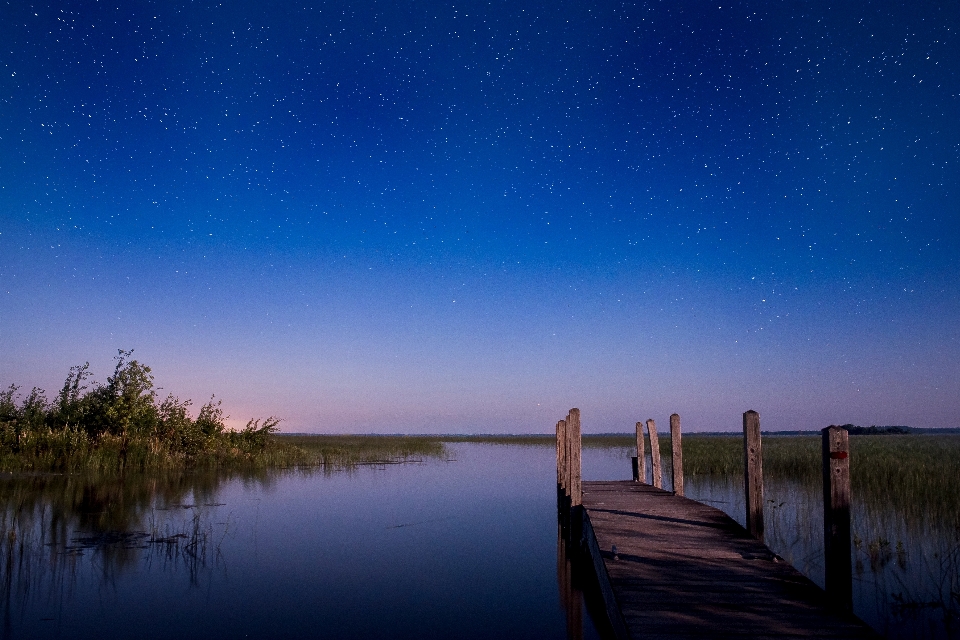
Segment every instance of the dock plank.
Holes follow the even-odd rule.
[[[620,636],[631,638],[721,638],[759,640],[763,638],[876,638],[880,637],[855,616],[830,609],[824,591],[772,552],[725,513],[707,505],[640,483],[625,481],[601,482],[583,482],[583,539],[594,558],[602,585],[609,615],[620,615],[620,620],[610,620]]]

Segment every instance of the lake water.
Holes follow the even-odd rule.
[[[203,474],[95,485],[73,478],[27,477],[2,481],[5,533],[17,528],[16,539],[3,538],[3,636],[13,638],[328,638],[568,638],[567,618],[582,623],[581,638],[600,637],[582,598],[578,614],[568,616],[559,584],[554,453],[552,448],[458,444],[449,446],[449,460],[358,469],[334,474],[286,472],[250,477],[219,478]]]
[[[1,477],[0,603],[4,638],[388,638],[601,638],[604,629],[587,570],[575,561],[568,565],[566,549],[557,540],[554,447],[450,444],[447,459],[357,469],[350,472],[272,472],[253,476],[192,474],[98,482],[63,476]],[[951,551],[949,536],[932,530],[924,540],[891,518],[854,510],[854,533],[861,539],[855,595],[858,616],[896,638],[958,637],[950,609]],[[768,482],[767,542],[775,551],[822,584],[819,490]],[[691,476],[686,493],[726,511],[742,522],[743,500],[739,482]],[[584,449],[584,479],[629,479],[629,449]],[[939,578],[938,600],[947,604],[939,609],[931,586]]]

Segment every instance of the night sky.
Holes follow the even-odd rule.
[[[71,1],[40,3],[1,0],[0,11],[0,381],[57,392],[70,366],[90,361],[98,381],[110,374],[118,348],[151,366],[162,391],[201,403],[215,393],[235,421],[276,414],[287,432],[549,432],[573,405],[581,408],[586,432],[630,431],[637,420],[680,412],[687,431],[739,429],[743,410],[759,410],[763,429],[818,429],[831,423],[960,427],[960,9],[956,2],[509,2]]]

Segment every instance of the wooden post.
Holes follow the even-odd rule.
[[[648,419],[646,423],[650,441],[652,469],[652,483],[655,488],[662,489],[662,477],[660,451],[658,442],[658,438],[654,419]]]
[[[557,441],[556,445],[557,455],[557,478],[558,490],[565,495],[567,484],[566,471],[567,467],[566,460],[567,443],[566,424],[565,420],[559,420],[556,426],[556,435]]]
[[[751,409],[743,414],[744,448],[744,478],[746,509],[746,527],[748,532],[762,542],[764,533],[763,510],[763,494],[762,457],[759,414]]]
[[[573,447],[571,443],[573,437],[572,426],[569,412],[567,412],[567,416],[563,421],[564,427],[563,450],[563,493],[568,499],[570,496],[570,483],[573,478],[571,471],[573,467]]]
[[[680,496],[684,496],[684,485],[681,435],[680,416],[675,413],[670,416],[670,425],[672,452],[672,481],[674,494]]]
[[[839,426],[830,426],[822,429],[822,464],[824,508],[825,589],[830,605],[842,610],[852,610],[852,574],[850,508],[851,498],[849,445],[849,433]]]
[[[581,506],[582,502],[581,467],[581,436],[580,413],[579,408],[574,408],[570,410],[567,425],[570,437],[571,447],[570,482],[569,492],[571,501],[571,507]]]
[[[645,455],[643,428],[643,422],[636,422],[636,438],[637,460],[637,467],[634,480],[645,484],[646,478]]]

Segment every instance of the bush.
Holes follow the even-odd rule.
[[[71,368],[60,392],[51,405],[42,389],[34,388],[21,402],[18,385],[11,385],[0,393],[0,469],[71,469],[83,467],[152,467],[227,461],[234,458],[246,460],[267,449],[269,435],[277,430],[279,419],[273,418],[251,420],[241,431],[228,430],[220,401],[213,397],[201,407],[195,420],[190,414],[191,400],[182,401],[171,394],[158,403],[151,368],[131,358],[132,351],[119,350],[113,375],[103,384],[94,384],[90,390],[85,383],[91,376],[88,363]]]

